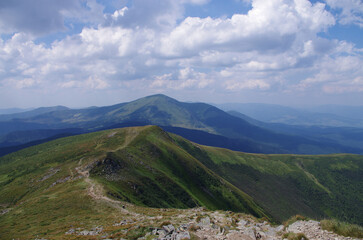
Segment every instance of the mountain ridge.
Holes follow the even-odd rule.
[[[282,133],[263,127],[252,124],[245,120],[227,113],[211,105],[203,103],[184,103],[164,95],[158,94],[135,100],[130,102],[117,104],[111,106],[82,109],[62,109],[58,111],[50,111],[27,118],[13,120],[0,122],[0,132],[4,135],[12,131],[8,126],[18,127],[18,130],[55,129],[71,128],[82,129],[83,132],[89,132],[107,129],[117,126],[157,125],[164,127],[186,129],[183,131],[179,131],[179,134],[187,134],[183,136],[190,136],[195,133],[187,130],[203,131],[215,135],[219,135],[228,139],[229,145],[222,145],[226,147],[230,146],[237,150],[258,152],[265,153],[280,153],[321,154],[342,152],[355,153],[363,153],[363,149],[359,145],[355,146],[342,145],[338,142],[334,142],[331,138],[329,141],[320,141],[320,139],[308,138],[296,134]],[[237,139],[241,146],[236,148],[232,143],[233,139]],[[201,143],[207,143],[209,139],[202,139]],[[254,147],[249,147],[252,143],[256,146]],[[199,137],[193,137],[196,141]],[[19,141],[19,145],[25,143]],[[217,141],[213,143],[216,145]]]
[[[109,198],[133,203],[140,206],[190,208],[188,207],[204,206],[212,210],[220,209],[247,212],[260,217],[264,217],[280,222],[296,214],[301,214],[315,218],[334,217],[347,221],[362,224],[362,192],[363,156],[346,154],[313,156],[299,155],[274,155],[252,154],[205,146],[191,142],[177,135],[168,133],[156,126],[144,126],[109,130],[63,138],[52,141],[16,152],[0,158],[0,206],[14,209],[14,215],[17,208],[23,209],[21,202],[25,202],[25,208],[40,203],[43,195],[53,196],[55,191],[59,191],[57,199],[63,199],[64,188],[85,189],[85,175],[98,183]],[[9,218],[5,217],[0,219],[8,224]]]

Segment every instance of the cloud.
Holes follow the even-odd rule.
[[[154,79],[150,85],[150,87],[155,89],[162,88],[167,88],[177,90],[197,88],[198,89],[202,89],[207,87],[214,83],[214,79],[209,79],[207,74],[199,72],[194,71],[194,69],[188,68],[178,70],[180,71],[175,74],[165,74],[161,76],[155,76]]]
[[[250,80],[234,81],[227,81],[225,85],[226,90],[237,91],[245,89],[261,89],[265,90],[270,88],[270,84],[265,81],[266,80],[256,79],[248,79]]]
[[[0,33],[6,33],[11,34],[17,32],[22,32],[31,34],[37,36],[59,31],[65,31],[66,29],[64,22],[67,17],[81,22],[90,22],[99,21],[102,15],[103,7],[94,0],[64,0],[60,1],[56,0],[36,0],[32,1],[26,0],[13,0],[9,1],[0,1]]]
[[[363,91],[363,77],[359,76],[352,80],[346,81],[338,81],[331,84],[324,85],[323,87],[323,91],[327,93],[333,94],[340,93],[338,94],[351,93],[362,93]]]
[[[152,0],[145,1],[143,0],[134,0],[131,7],[124,7],[121,9],[117,10],[112,14],[105,14],[106,20],[103,26],[120,26],[126,28],[143,28],[164,29],[168,29],[175,26],[177,22],[177,20],[183,18],[183,5],[179,1],[169,0],[162,1]]]
[[[321,91],[332,93],[342,89],[346,91],[359,89],[363,51],[348,42],[323,38],[318,35],[336,23],[334,17],[326,8],[324,4],[318,2],[314,4],[307,0],[251,0],[251,10],[246,14],[235,14],[229,18],[212,18],[184,17],[184,4],[208,4],[205,0],[195,1],[147,1],[135,0],[130,6],[123,5],[111,13],[103,13],[103,8],[95,1],[53,1],[49,0],[40,10],[41,14],[30,22],[34,25],[43,17],[49,20],[54,19],[54,25],[38,26],[29,26],[22,23],[25,17],[30,17],[30,13],[25,14],[20,22],[9,22],[9,32],[16,32],[8,39],[0,39],[0,85],[10,88],[40,88],[69,90],[74,89],[81,89],[104,92],[109,89],[123,89],[144,91],[175,90],[213,90],[222,93],[226,93],[250,90],[265,92],[272,91],[295,91],[306,92],[310,89],[317,88]],[[97,24],[84,26],[80,32],[55,41],[48,45],[37,43],[33,34],[43,34],[64,29],[64,19],[78,18],[78,21],[88,22],[94,20],[88,19],[90,11],[96,13]],[[15,15],[21,15],[29,2],[17,0],[16,5],[0,3],[0,10],[8,13],[19,7]],[[5,31],[4,22],[8,17],[0,15],[0,31]],[[80,9],[79,17],[75,12]]]
[[[339,23],[344,25],[347,24],[353,24],[357,25],[361,28],[363,28],[363,2],[360,0],[325,0],[328,5],[332,8],[338,10],[340,10],[339,17]]]
[[[315,74],[299,82],[295,87],[301,91],[307,91],[313,89],[320,88],[323,92],[330,93],[336,93],[361,92],[363,88],[362,75],[363,77],[363,69],[361,68],[362,60],[362,56],[338,56],[334,57],[330,56],[326,56],[320,63],[314,66],[315,70]]]
[[[201,50],[205,49],[239,51],[283,51],[290,47],[298,37],[309,37],[313,36],[317,33],[324,30],[335,23],[334,17],[328,12],[324,10],[324,4],[318,3],[313,5],[308,1],[304,0],[294,1],[287,1],[273,0],[269,1],[255,0],[252,4],[252,8],[247,15],[239,14],[235,14],[231,18],[223,19],[188,17],[169,34],[162,39],[162,46],[161,53],[167,56],[180,56],[197,54]]]

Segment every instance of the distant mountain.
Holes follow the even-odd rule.
[[[352,153],[363,153],[363,149],[358,147],[344,146],[336,142],[322,142],[295,135],[280,133],[252,124],[247,121],[229,114],[213,106],[203,103],[184,103],[163,95],[154,95],[130,102],[104,107],[98,107],[83,109],[69,109],[62,107],[59,109],[47,109],[45,113],[36,114],[32,111],[7,121],[0,122],[0,133],[9,134],[9,127],[1,128],[1,125],[5,125],[18,126],[20,131],[27,127],[23,130],[50,129],[81,129],[85,132],[89,132],[117,127],[149,125],[156,125],[164,127],[171,131],[178,128],[178,133],[186,137],[190,137],[200,143],[207,144],[209,136],[201,134],[195,131],[202,131],[215,136],[220,136],[228,139],[228,141],[221,141],[220,146],[216,140],[213,145],[222,147],[233,146],[232,139],[238,139],[237,143],[243,143],[240,148],[232,148],[236,150],[264,153],[286,153],[309,154],[319,154],[345,152]],[[199,134],[198,139],[190,136],[195,134]],[[186,130],[180,131],[180,129],[196,130],[191,132]],[[25,114],[31,115],[25,118]],[[34,128],[30,127],[34,124]]]
[[[0,158],[0,233],[13,237],[35,235],[51,229],[53,234],[64,234],[72,226],[76,226],[80,223],[90,226],[112,218],[112,224],[119,223],[120,219],[114,220],[112,212],[124,212],[126,219],[134,217],[127,214],[131,208],[139,212],[141,208],[133,207],[126,202],[145,207],[168,208],[186,208],[203,206],[211,210],[221,209],[247,213],[277,222],[281,222],[296,214],[300,214],[317,219],[332,217],[353,223],[363,224],[363,181],[363,156],[346,154],[310,156],[294,155],[274,155],[250,154],[196,144],[176,135],[168,133],[155,126],[116,129],[63,138],[25,149]],[[151,208],[147,211],[164,211]],[[125,205],[126,209],[120,207],[119,203]],[[166,220],[168,215],[162,215]]]
[[[362,148],[363,144],[363,128],[343,127],[316,126],[292,125],[277,123],[268,123],[256,120],[236,111],[228,111],[228,113],[232,115],[240,118],[245,120],[254,125],[268,129],[272,131],[284,134],[294,135],[304,137],[316,141],[323,143],[337,143],[343,145],[347,147]]]
[[[318,106],[306,108],[306,110],[313,112],[320,113],[325,113],[332,114],[347,118],[363,120],[363,106],[355,106],[335,105],[321,105],[323,106]]]
[[[0,109],[0,115],[5,114],[11,114],[25,112],[27,111],[31,111],[33,109],[29,109],[15,108],[6,108],[4,109]]]
[[[18,119],[24,119],[29,118],[42,114],[55,111],[60,111],[69,109],[69,108],[62,106],[57,106],[53,107],[43,107],[28,111],[23,111],[11,114],[6,114],[0,115],[0,121],[6,121]]]
[[[228,103],[226,104],[216,104],[216,106],[226,111],[236,111],[263,122],[274,123],[280,123],[292,125],[320,126],[341,127],[358,127],[363,128],[363,107],[345,107],[333,105],[334,106],[326,106],[311,108],[307,108],[301,109],[271,104],[249,103]]]
[[[5,135],[1,137],[0,138],[1,145],[4,147],[10,146],[14,146],[24,144],[30,142],[49,138],[56,135],[73,135],[78,133],[79,134],[83,133],[84,132],[80,129],[71,128],[73,129],[64,128],[66,129],[42,129],[23,131],[14,131]]]

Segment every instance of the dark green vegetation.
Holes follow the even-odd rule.
[[[115,221],[119,221],[113,207],[89,195],[91,183],[94,182],[94,195],[103,193],[111,198],[130,202],[140,206],[157,207],[188,208],[198,206],[204,206],[210,209],[222,209],[248,213],[275,221],[283,221],[294,215],[299,214],[314,218],[332,217],[353,223],[363,224],[363,155],[336,155],[314,156],[284,155],[266,155],[235,152],[225,149],[202,146],[188,141],[176,135],[170,134],[155,126],[133,128],[115,129],[59,139],[19,151],[0,158],[0,211],[9,211],[0,216],[0,236],[16,237],[20,233],[24,236],[55,234],[63,234],[72,226],[92,225]],[[80,173],[89,172],[90,178],[86,177]]]
[[[284,153],[307,154],[350,153],[363,154],[363,148],[360,141],[362,135],[352,134],[350,130],[346,135],[344,129],[340,129],[341,132],[337,139],[335,132],[326,134],[327,138],[322,138],[317,134],[309,136],[301,135],[300,132],[282,131],[264,126],[260,126],[230,114],[210,105],[202,103],[184,103],[163,95],[154,95],[129,102],[106,107],[96,107],[84,109],[70,109],[59,107],[38,109],[27,112],[0,116],[0,148],[9,147],[25,144],[24,140],[31,141],[44,139],[56,136],[56,131],[62,131],[70,136],[82,132],[90,132],[119,127],[151,125],[156,125],[201,144],[222,147],[240,151],[258,153]],[[12,149],[0,149],[0,154],[10,152]],[[65,129],[75,129],[71,131]],[[47,129],[41,131],[38,129]]]
[[[248,194],[265,210],[277,220],[282,221],[293,215],[298,214],[318,219],[327,216],[362,224],[363,203],[363,157],[359,155],[346,155],[342,154],[313,156],[295,155],[267,155],[240,153],[223,149],[207,147],[200,148],[182,139],[179,143],[182,147],[206,166],[220,176]]]
[[[363,227],[357,225],[344,222],[341,222],[337,220],[322,220],[321,223],[322,229],[334,232],[338,234],[339,235],[356,238],[363,238]]]

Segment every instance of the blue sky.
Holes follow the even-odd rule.
[[[363,105],[363,2],[359,0],[323,0],[319,1],[297,0],[146,0],[9,0],[0,2],[0,108],[63,105],[71,107],[101,106],[132,100],[152,94],[162,93],[183,101],[198,101],[218,103],[231,102],[257,102],[290,105],[311,105],[330,104]]]

